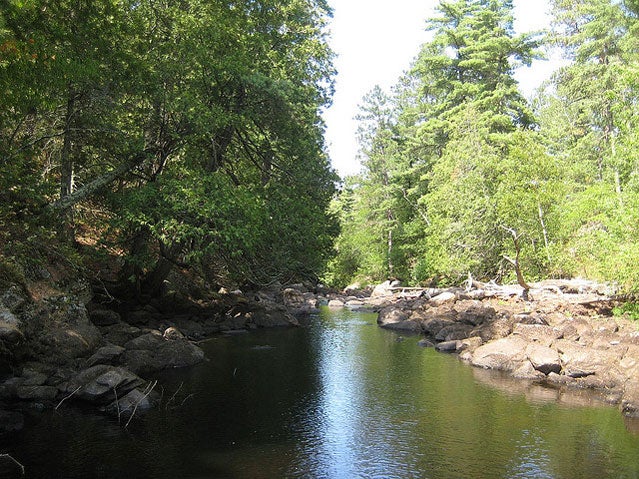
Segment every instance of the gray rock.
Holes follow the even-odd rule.
[[[13,326],[15,327],[19,326],[20,322],[17,316],[12,313],[9,309],[5,308],[0,304],[0,322],[9,326]]]
[[[457,352],[468,351],[472,352],[474,351],[483,344],[483,340],[479,337],[471,337],[460,340],[459,343]]]
[[[24,288],[14,284],[4,291],[0,299],[0,304],[4,305],[8,310],[14,312],[20,308],[28,302],[28,297]]]
[[[55,400],[58,394],[58,388],[51,386],[36,386],[22,385],[17,388],[16,395],[20,400],[53,402]]]
[[[93,366],[97,364],[116,364],[126,349],[123,347],[111,344],[108,344],[97,350],[87,361],[86,365],[89,367]]]
[[[183,367],[195,365],[204,359],[204,353],[202,349],[186,340],[172,340],[172,341],[161,339],[162,342],[153,347],[136,349],[128,349],[122,356],[121,362],[126,365],[129,369],[137,374],[145,374],[169,368]]]
[[[639,418],[639,379],[635,378],[626,382],[621,403],[621,409],[624,415],[631,417]]]
[[[335,299],[332,299],[329,301],[327,306],[330,308],[337,309],[342,308],[346,305],[345,304],[343,301]]]
[[[40,386],[45,384],[48,378],[48,375],[42,372],[35,371],[29,370],[24,370],[22,375],[25,379],[22,385],[29,386]]]
[[[436,345],[427,339],[422,339],[418,343],[417,342],[418,346],[425,348],[432,348]]]
[[[563,331],[560,329],[556,329],[546,325],[534,324],[527,324],[517,323],[513,325],[513,332],[512,334],[520,336],[528,341],[533,341],[545,346],[549,346],[556,340],[563,336]]]
[[[490,342],[481,346],[474,351],[471,362],[475,366],[490,369],[509,371],[514,371],[518,369],[527,358],[525,350],[528,344],[524,339],[514,336],[503,338]]]
[[[420,323],[422,328],[425,333],[432,337],[436,337],[443,329],[453,325],[455,323],[452,320],[440,317],[433,317],[421,321]]]
[[[540,379],[546,376],[534,368],[533,364],[529,361],[524,361],[520,367],[513,372],[513,377],[519,379],[530,379],[528,380],[536,379]]]
[[[137,388],[132,390],[122,397],[115,400],[104,408],[106,412],[115,416],[129,416],[135,412],[136,414],[156,407],[159,402],[158,394],[155,391],[141,390]]]
[[[106,404],[112,402],[115,395],[122,397],[132,390],[145,384],[143,380],[133,373],[120,367],[115,367],[107,365],[96,365],[78,373],[72,380],[67,383],[63,389],[65,393],[69,394],[73,393],[75,398],[98,404]]]
[[[141,331],[139,328],[123,323],[119,323],[105,328],[104,332],[104,336],[107,341],[116,345],[123,346],[131,340],[141,335]]]
[[[575,378],[579,378],[593,375],[598,372],[602,372],[607,369],[618,366],[622,358],[623,352],[612,349],[606,350],[599,350],[593,349],[575,342],[561,339],[556,342],[555,346],[559,353],[563,366],[564,374]]]
[[[389,327],[396,324],[404,322],[409,318],[409,313],[403,309],[399,307],[393,306],[388,306],[380,311],[378,316],[377,323],[382,327]]]
[[[250,310],[247,314],[249,323],[258,328],[267,328],[290,327],[299,326],[299,322],[295,317],[290,314],[285,306],[273,303],[251,303]]]
[[[394,294],[391,288],[400,285],[396,282],[387,281],[383,283],[375,286],[371,294],[371,298],[374,298],[391,296]]]
[[[108,326],[116,324],[120,322],[121,320],[119,313],[111,310],[102,309],[98,309],[91,312],[89,317],[93,324],[100,326]]]
[[[164,344],[165,340],[162,336],[158,331],[155,331],[145,334],[131,340],[124,344],[124,348],[128,350],[154,350],[158,348]]]
[[[437,351],[442,352],[447,352],[451,353],[456,351],[458,347],[459,343],[458,341],[443,341],[445,342],[438,343],[435,347]]]
[[[156,359],[166,368],[184,367],[197,364],[204,360],[205,355],[203,350],[191,342],[185,340],[183,341],[173,341],[167,342],[159,348],[156,355]]]
[[[450,303],[454,302],[457,298],[456,294],[452,292],[448,291],[445,291],[435,296],[430,299],[430,302],[436,305],[441,305],[446,303]]]
[[[449,341],[466,339],[469,335],[473,328],[471,325],[459,323],[455,323],[445,327],[440,330],[435,337],[436,340],[441,341]]]
[[[467,323],[473,326],[478,326],[495,317],[496,313],[495,309],[489,306],[485,306],[476,301],[472,305],[464,307],[460,312],[458,317],[460,321]],[[456,309],[460,309],[458,305]]]
[[[534,369],[546,375],[550,374],[552,372],[558,374],[562,371],[562,366],[559,354],[555,349],[537,344],[533,343],[527,346],[526,351],[527,356]]]

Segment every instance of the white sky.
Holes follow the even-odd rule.
[[[437,0],[328,0],[335,12],[331,25],[331,46],[337,54],[335,65],[338,72],[332,106],[323,115],[327,125],[326,138],[333,165],[341,176],[359,173],[360,165],[356,158],[358,150],[356,138],[357,123],[354,119],[364,95],[377,84],[387,91],[396,84],[403,72],[407,70],[422,44],[430,39],[424,29],[426,19],[432,16]],[[548,7],[547,0],[514,0],[516,21],[515,28],[519,31],[530,31],[545,28],[548,23],[547,13]],[[552,62],[536,62],[533,68],[525,68],[517,72],[516,76],[525,94],[529,95],[557,66]]]

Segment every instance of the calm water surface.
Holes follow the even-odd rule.
[[[0,452],[10,453],[26,466],[26,476],[19,476],[7,461],[0,462],[0,477],[65,478],[387,478],[639,478],[639,444],[638,425],[623,419],[618,410],[582,395],[560,395],[552,389],[534,388],[463,364],[454,357],[417,347],[418,337],[404,338],[376,327],[374,314],[325,310],[308,327],[219,337],[204,344],[209,361],[205,364],[161,376],[165,407],[135,419],[126,431],[112,418],[97,416],[64,405],[58,412],[28,417],[28,427],[19,435],[0,441]]]

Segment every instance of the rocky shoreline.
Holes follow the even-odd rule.
[[[625,416],[639,418],[639,324],[625,317],[612,315],[612,310],[619,303],[606,286],[590,281],[546,281],[533,285],[525,301],[522,296],[522,288],[515,286],[502,287],[490,284],[478,287],[438,290],[411,299],[389,298],[390,304],[380,308],[378,322],[382,328],[425,335],[419,345],[435,347],[440,352],[457,354],[460,359],[478,368],[502,371],[515,378],[559,389],[569,388],[594,390],[604,396],[607,402],[618,405]]]
[[[312,293],[303,293],[293,288],[256,293],[251,295],[222,291],[205,299],[195,300],[180,291],[168,291],[160,298],[154,298],[144,303],[119,301],[101,288],[82,280],[60,283],[48,280],[5,285],[0,291],[0,433],[19,430],[24,426],[24,413],[64,407],[73,403],[90,405],[123,421],[135,414],[158,405],[164,399],[155,389],[155,373],[165,369],[190,366],[206,360],[198,342],[217,334],[264,328],[298,326],[299,322],[293,313],[310,311]],[[293,308],[292,301],[304,300]]]
[[[469,288],[430,289],[406,288],[388,282],[368,291],[353,287],[337,294],[305,285],[278,286],[249,294],[223,291],[200,301],[175,290],[141,304],[121,302],[81,280],[62,287],[50,281],[26,285],[12,284],[0,290],[0,432],[18,431],[24,424],[23,413],[33,410],[56,409],[72,403],[86,404],[124,420],[164,401],[156,389],[155,373],[164,369],[190,366],[206,360],[198,342],[214,335],[263,328],[299,326],[299,318],[316,312],[318,307],[366,309],[378,312],[378,325],[398,332],[424,335],[419,345],[454,355],[478,368],[503,371],[517,379],[557,388],[583,388],[601,392],[609,403],[618,404],[625,416],[639,417],[639,326],[625,317],[613,317],[612,310],[616,303],[607,287],[588,281],[549,281],[535,284],[525,301],[520,287],[473,283]]]

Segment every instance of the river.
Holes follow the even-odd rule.
[[[116,419],[79,410],[66,404],[58,410],[28,416],[26,429],[9,439],[0,440],[1,452],[9,453],[27,467],[23,477],[9,461],[0,461],[0,477],[65,478],[270,478],[398,478],[558,478],[639,478],[639,424],[623,418],[618,410],[584,393],[561,394],[557,391],[512,380],[493,373],[472,368],[454,357],[417,346],[418,337],[404,337],[377,327],[375,314],[324,310],[305,327],[288,330],[273,330],[215,337],[203,344],[209,361],[196,367],[168,372],[159,377],[164,399],[162,408],[135,417],[126,430]]]

